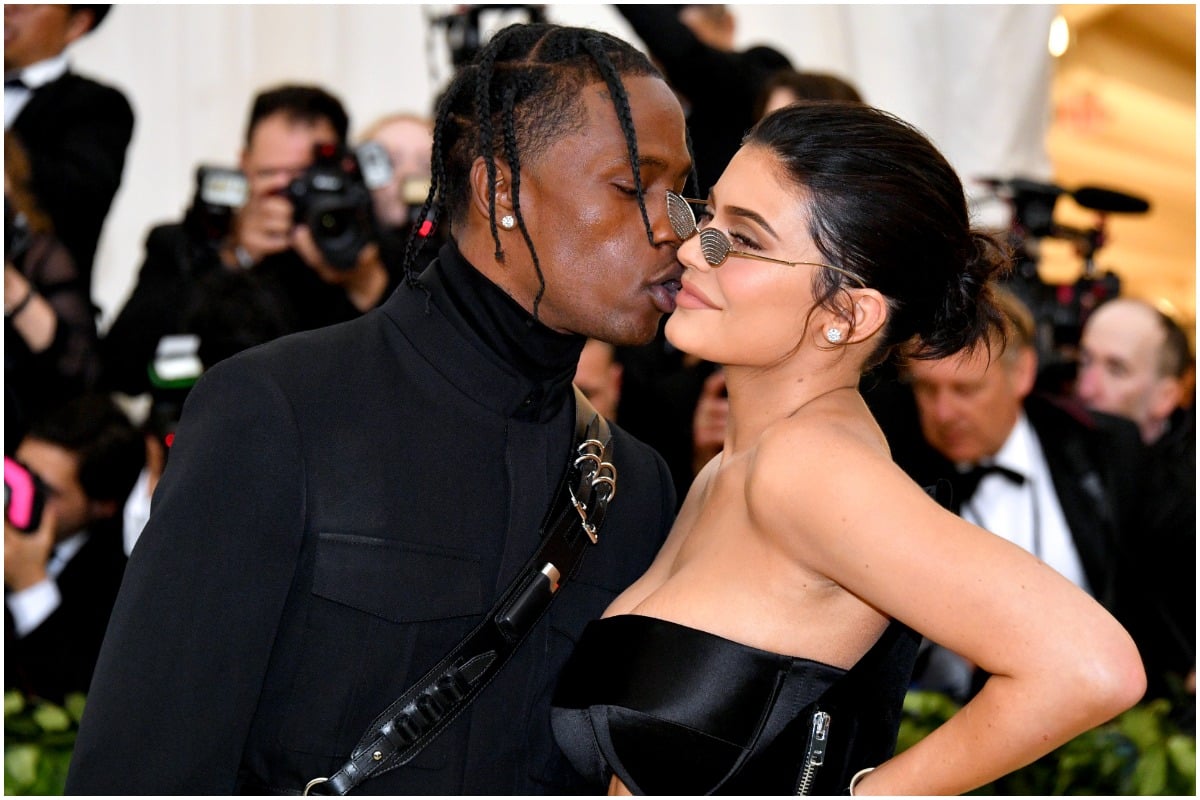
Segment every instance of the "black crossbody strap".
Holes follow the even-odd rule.
[[[561,586],[574,576],[589,545],[596,543],[606,510],[616,493],[616,471],[612,461],[611,433],[606,421],[576,387],[576,439],[566,472],[541,527],[542,544],[479,625],[467,637],[374,720],[359,741],[347,762],[329,778],[315,778],[305,787],[304,794],[344,795],[366,780],[408,763],[433,739],[490,683],[547,609]]]

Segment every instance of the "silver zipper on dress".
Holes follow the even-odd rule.
[[[816,711],[812,718],[810,734],[805,754],[801,776],[796,791],[796,795],[807,795],[812,785],[819,767],[824,763],[831,717],[827,712]]]

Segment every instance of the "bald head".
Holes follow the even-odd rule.
[[[1129,418],[1138,425],[1144,441],[1153,442],[1163,433],[1168,418],[1182,401],[1182,378],[1191,359],[1186,337],[1175,323],[1150,304],[1137,299],[1119,298],[1106,302],[1090,315],[1082,331],[1080,345],[1080,367],[1076,387],[1077,396],[1085,405],[1098,411]]]

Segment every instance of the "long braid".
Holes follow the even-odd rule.
[[[530,234],[524,220],[520,202],[520,157],[517,145],[515,122],[514,118],[515,100],[519,87],[511,86],[505,91],[503,107],[504,133],[504,148],[506,157],[509,162],[513,181],[512,190],[515,217],[524,240],[529,250],[539,283],[539,288],[534,300],[532,314],[537,319],[538,309],[546,288],[544,276],[540,266],[540,262]]]
[[[644,189],[640,174],[640,161],[638,153],[636,133],[626,91],[620,76],[606,53],[593,36],[581,36],[580,44],[592,58],[609,89],[610,96],[627,144],[639,206],[649,243],[654,244],[653,232],[646,207]]]
[[[477,62],[478,76],[474,98],[475,104],[475,117],[478,122],[478,151],[484,156],[488,179],[488,199],[490,231],[495,245],[494,255],[498,262],[504,263],[504,255],[499,238],[495,216],[495,196],[497,185],[497,170],[494,156],[491,96],[491,86],[496,70],[496,61],[501,48],[485,48]]]
[[[435,201],[444,190],[446,178],[444,149],[445,133],[445,119],[449,118],[452,105],[461,89],[463,84],[456,82],[449,87],[439,103],[439,122],[434,128],[431,155],[431,174],[430,187],[414,224],[407,238],[403,261],[403,279],[406,284],[414,287],[420,285],[415,266],[415,257],[422,245],[421,240],[426,238],[421,232],[435,205]],[[439,205],[445,206],[444,197]]]

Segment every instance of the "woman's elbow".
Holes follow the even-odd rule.
[[[1147,683],[1144,665],[1137,647],[1124,629],[1114,624],[1115,630],[1105,637],[1106,641],[1096,647],[1093,657],[1083,659],[1079,664],[1080,669],[1076,686],[1081,691],[1099,724],[1112,718],[1139,702],[1144,695]]]

